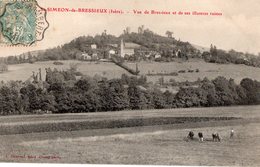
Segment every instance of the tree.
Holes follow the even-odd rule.
[[[147,107],[146,104],[146,96],[145,98],[144,94],[137,85],[131,84],[130,84],[128,88],[129,105],[130,109],[143,109]]]
[[[45,111],[47,111],[56,112],[56,108],[55,107],[56,103],[55,98],[53,95],[46,92],[43,92],[43,93],[39,95],[40,110]]]
[[[121,81],[117,79],[114,79],[109,81],[109,90],[110,102],[109,102],[111,110],[114,111],[119,110],[123,110],[129,107],[129,102],[127,92],[123,85]]]
[[[168,91],[166,91],[163,93],[165,101],[165,106],[166,108],[170,108],[174,107],[174,96],[171,92],[167,90]]]
[[[110,109],[110,103],[109,105],[110,101],[109,88],[109,84],[105,81],[101,81],[99,84],[99,88],[97,92],[97,93],[100,98],[100,105],[101,103],[100,110],[103,111],[109,111]]]
[[[211,43],[210,50],[210,52],[211,56],[216,57],[217,55],[217,49],[215,45],[214,47]]]
[[[70,97],[72,96],[69,96],[69,93],[63,92],[59,94],[57,97],[57,94],[55,98],[56,104],[55,106],[56,110],[55,112],[58,113],[69,113],[73,112],[73,100],[76,100]]]
[[[249,78],[245,78],[241,80],[240,85],[246,90],[247,100],[248,104],[259,104],[260,102],[260,96],[259,98],[260,90],[260,83]]]
[[[215,86],[216,93],[219,99],[220,104],[218,105],[224,105],[224,106],[228,105],[232,105],[235,104],[235,100],[236,92],[232,91],[232,89],[236,89],[231,85],[229,84],[232,83],[228,81],[225,77],[220,76],[218,77],[212,81]]]
[[[160,90],[156,89],[152,92],[153,100],[154,108],[157,109],[162,109],[166,107],[165,97],[164,95]]]
[[[103,81],[99,83],[99,88],[98,86],[97,94],[100,104],[100,109],[103,111],[115,111],[127,109],[129,106],[129,101],[126,89],[124,87],[121,80],[119,79],[114,79],[107,81]]]
[[[206,78],[204,78],[204,81],[203,79],[201,87],[204,91],[205,89],[207,100],[206,106],[209,107],[214,106],[218,106],[220,103],[216,92],[215,85],[210,81]]]
[[[18,92],[17,92],[14,90],[13,90],[6,86],[2,86],[0,89],[0,114],[3,115],[13,114],[17,113],[17,102]]]
[[[198,88],[189,87],[187,88],[181,88],[178,93],[177,93],[175,97],[177,107],[196,107],[205,106],[207,103],[207,98],[205,90]]]
[[[65,78],[63,74],[56,69],[52,70],[49,68],[47,69],[46,70],[46,82],[50,84],[55,83],[59,83],[57,82],[61,83],[65,81]]]
[[[168,38],[173,38],[173,32],[171,31],[166,31],[166,34]]]
[[[23,99],[28,99],[29,101],[29,111],[32,112],[36,110],[42,109],[41,108],[41,103],[40,98],[39,98],[42,93],[42,89],[37,89],[34,84],[29,84],[27,85],[20,90],[20,92],[22,95]]]
[[[81,90],[86,92],[91,89],[92,84],[91,83],[89,80],[85,79],[82,79],[78,80],[75,84],[75,86]]]
[[[102,34],[102,36],[106,36],[107,34],[107,30],[104,30]]]
[[[138,28],[138,34],[143,34],[144,29],[144,25],[140,26]]]

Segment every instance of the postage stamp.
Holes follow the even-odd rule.
[[[39,6],[36,0],[12,0],[6,1],[8,0],[0,1],[0,44],[15,45],[24,45],[28,46],[40,41],[44,38],[44,34],[49,25],[48,21],[46,19],[46,14],[47,14],[45,9]]]

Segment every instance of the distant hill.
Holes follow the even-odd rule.
[[[156,59],[154,55],[157,55],[157,61],[166,62],[174,61],[176,57],[186,60],[190,58],[201,58],[210,63],[226,64],[230,63],[237,64],[243,64],[255,67],[260,67],[260,58],[252,54],[238,52],[234,50],[226,51],[218,49],[213,45],[209,48],[200,46],[195,44],[191,44],[188,42],[184,42],[180,40],[176,40],[172,35],[172,33],[167,31],[167,35],[165,36],[159,35],[148,29],[142,27],[136,32],[130,32],[125,30],[124,33],[119,36],[108,34],[104,31],[101,35],[89,36],[83,36],[76,38],[70,42],[60,46],[50,49],[30,52],[22,54],[18,56],[10,56],[6,59],[8,64],[32,63],[38,61],[63,60],[82,60],[89,59],[93,60],[106,59],[110,59],[110,51],[113,50],[112,53],[116,53],[117,56],[120,56],[120,45],[122,38],[125,42],[129,42],[140,47],[132,49],[130,53],[134,53],[133,55],[129,55],[125,57],[126,60],[135,61],[147,60],[152,61]]]

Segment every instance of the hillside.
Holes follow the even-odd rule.
[[[166,31],[166,36],[159,35],[147,28],[146,29],[142,26],[143,27],[139,27],[138,32],[129,32],[128,30],[124,30],[124,33],[119,36],[115,36],[110,34],[107,34],[106,31],[103,32],[94,36],[84,36],[78,37],[68,43],[59,46],[44,50],[38,51],[27,52],[17,56],[9,56],[5,61],[9,64],[16,64],[32,62],[38,61],[59,60],[68,60],[75,59],[79,60],[83,58],[81,54],[86,54],[90,55],[93,60],[93,55],[96,55],[98,59],[105,59],[109,58],[109,50],[114,50],[116,55],[121,56],[120,49],[121,40],[124,40],[125,49],[132,49],[135,51],[131,53],[127,52],[128,56],[126,59],[146,59],[148,54],[150,59],[154,59],[156,54],[160,54],[161,61],[171,61],[171,58],[176,57],[200,57],[200,51],[194,47],[188,42],[184,42],[180,40],[177,40],[172,36],[173,32]],[[135,45],[139,47],[134,47],[127,48],[127,43],[131,45]]]
[[[110,59],[112,55],[114,56],[123,57],[124,60],[133,62],[142,61],[174,62],[176,57],[185,61],[192,58],[198,58],[210,63],[225,64],[233,63],[231,64],[242,64],[255,67],[260,67],[260,57],[249,53],[244,53],[233,50],[228,51],[222,50],[211,44],[211,46],[207,48],[179,40],[174,37],[172,32],[167,31],[165,36],[157,34],[149,29],[144,29],[144,27],[139,27],[138,32],[130,32],[126,29],[120,36],[116,36],[109,34],[105,31],[100,34],[102,35],[88,36],[83,36],[76,38],[70,42],[63,45],[48,49],[47,50],[35,51],[24,53],[18,56],[10,56],[6,58],[0,58],[0,62],[4,62],[10,64],[33,63],[37,61],[64,60],[73,60],[96,61],[102,59]]]
[[[203,79],[205,77],[212,79],[216,78],[218,76],[223,76],[227,78],[233,78],[237,84],[240,82],[242,78],[246,78],[246,77],[258,80],[260,80],[260,68],[257,68],[244,65],[226,64],[214,64],[205,62],[199,59],[192,59],[186,62],[142,62],[138,63],[139,70],[141,75],[145,75],[149,73],[153,74],[158,73],[166,73],[177,72],[181,70],[185,70],[185,73],[179,73],[178,76],[164,76],[164,80],[167,81],[171,79],[178,81],[195,81],[199,78]],[[110,79],[115,78],[120,78],[122,74],[126,73],[126,74],[130,75],[128,72],[117,66],[112,63],[100,62],[101,63],[76,61],[69,60],[67,61],[60,61],[65,65],[60,65],[58,66],[53,64],[53,61],[37,62],[33,64],[27,64],[9,65],[9,71],[5,73],[0,73],[0,80],[8,81],[11,80],[20,80],[25,81],[32,75],[32,71],[38,72],[38,68],[42,68],[43,76],[45,76],[45,71],[44,69],[49,67],[54,68],[61,70],[65,70],[69,68],[71,63],[78,64],[78,70],[84,74],[90,76],[99,75]],[[148,81],[157,82],[161,76],[147,76]],[[128,66],[135,69],[136,63],[127,63]],[[200,71],[198,73],[194,72],[188,72],[189,69],[194,70],[198,69]]]

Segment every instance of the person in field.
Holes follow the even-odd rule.
[[[213,141],[217,141],[220,142],[221,140],[220,135],[217,133],[213,133],[212,135]]]
[[[199,139],[199,141],[203,142],[203,133],[201,132],[198,133]]]
[[[193,131],[190,131],[188,135],[188,138],[192,140],[194,139],[194,135]]]
[[[230,134],[230,138],[233,138],[234,136],[234,129],[232,127]]]

